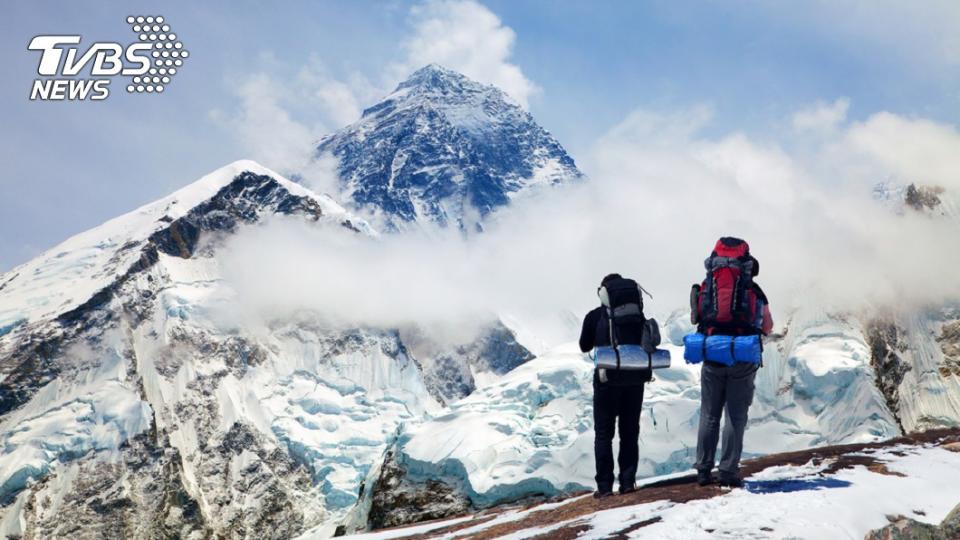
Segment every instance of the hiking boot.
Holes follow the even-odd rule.
[[[622,495],[628,494],[636,491],[637,489],[635,483],[631,483],[626,485],[621,484],[619,488],[619,494]]]
[[[611,496],[613,494],[612,492],[613,484],[601,483],[603,484],[598,484],[597,490],[593,494],[594,499],[599,499]]]
[[[721,477],[719,481],[720,486],[724,487],[735,488],[739,488],[743,487],[743,480],[738,477],[735,476],[731,477]]]
[[[706,486],[715,482],[710,472],[711,471],[698,471],[697,476],[697,484],[702,487],[702,486]]]

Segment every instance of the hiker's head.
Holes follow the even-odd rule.
[[[602,279],[601,283],[601,287],[605,285],[609,282],[616,279],[622,279],[621,275],[617,273],[612,273],[607,275]]]

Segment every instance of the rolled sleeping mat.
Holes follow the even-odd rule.
[[[684,358],[687,363],[694,364],[707,360],[729,366],[736,362],[747,363],[760,363],[762,356],[762,343],[759,335],[737,336],[714,335],[708,337],[698,332],[684,337]]]
[[[639,345],[630,345],[624,344],[618,346],[620,363],[617,363],[617,352],[611,346],[596,347],[594,359],[596,367],[607,369],[636,370],[669,368],[671,359],[669,351],[661,349],[655,349],[651,355]]]
[[[689,364],[696,364],[705,361],[705,344],[706,336],[701,333],[692,333],[683,337],[684,345],[684,360]]]
[[[734,358],[735,362],[750,363],[760,363],[762,359],[762,341],[760,335],[750,335],[746,336],[738,336],[734,338]]]
[[[653,369],[660,369],[669,368],[671,365],[671,353],[667,350],[657,348],[651,355],[652,365]]]

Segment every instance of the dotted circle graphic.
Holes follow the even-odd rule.
[[[167,23],[164,17],[156,15],[129,15],[125,19],[139,42],[149,44],[151,48],[149,57],[153,60],[146,73],[132,77],[125,88],[128,93],[162,93],[177,73],[177,68],[182,67],[189,54],[182,42],[178,40],[178,35],[171,31],[171,25]]]

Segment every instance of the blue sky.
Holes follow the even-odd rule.
[[[960,122],[960,7],[956,2],[683,2],[575,2],[494,0],[478,4],[467,2],[102,2],[7,2],[0,23],[0,59],[6,71],[0,82],[0,162],[0,272],[10,269],[70,236],[159,197],[234,159],[252,157],[280,170],[291,157],[283,150],[343,125],[358,110],[389,90],[406,71],[435,60],[489,82],[506,84],[582,163],[601,137],[638,109],[669,112],[705,105],[713,112],[706,134],[739,132],[776,140],[794,112],[813,103],[849,98],[848,118],[855,121],[882,111],[956,127]],[[163,96],[125,95],[114,82],[112,97],[100,103],[40,103],[27,100],[39,56],[25,48],[33,35],[52,33],[81,34],[86,41],[131,40],[124,18],[131,12],[166,16],[192,55]]]

